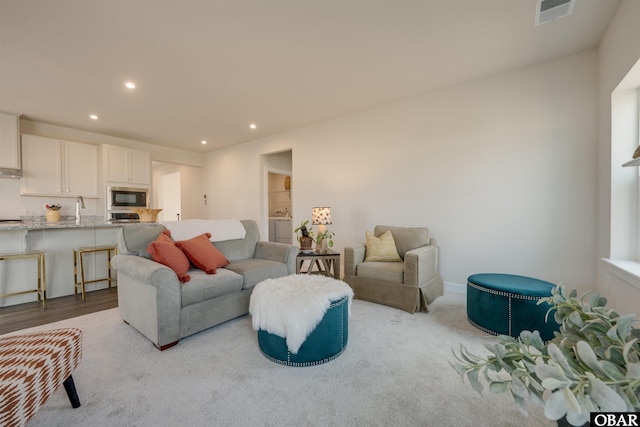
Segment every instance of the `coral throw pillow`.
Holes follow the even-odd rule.
[[[365,261],[367,262],[371,261],[382,262],[395,262],[402,261],[397,251],[396,245],[392,234],[390,230],[385,231],[379,238],[374,236],[371,232],[367,231],[365,235],[366,239],[365,246]]]
[[[171,238],[168,230],[164,230],[154,241],[149,244],[147,251],[151,256],[153,260],[170,268],[176,273],[180,282],[187,282],[191,279],[187,273],[190,267],[189,259],[186,256]]]
[[[211,233],[207,232],[188,240],[185,240],[176,242],[176,246],[184,252],[193,265],[209,274],[215,274],[218,268],[226,266],[229,262],[227,258],[210,242]]]

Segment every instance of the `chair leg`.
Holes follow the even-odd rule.
[[[72,375],[68,375],[70,376],[65,380],[63,384],[66,391],[71,404],[73,408],[77,408],[81,406],[80,402],[75,386]]]
[[[86,301],[85,273],[83,252],[80,252],[79,256],[80,260],[80,273],[82,300]]]

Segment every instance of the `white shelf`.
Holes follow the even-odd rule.
[[[623,164],[622,166],[625,167],[640,166],[640,158],[637,158]]]

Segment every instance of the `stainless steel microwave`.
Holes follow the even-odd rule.
[[[107,211],[121,210],[129,208],[147,208],[149,200],[149,190],[145,188],[112,187],[108,185],[107,190]]]

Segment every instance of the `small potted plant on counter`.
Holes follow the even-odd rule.
[[[57,204],[46,204],[45,206],[46,210],[45,215],[47,223],[48,222],[56,222],[60,221],[60,213],[61,205]]]

